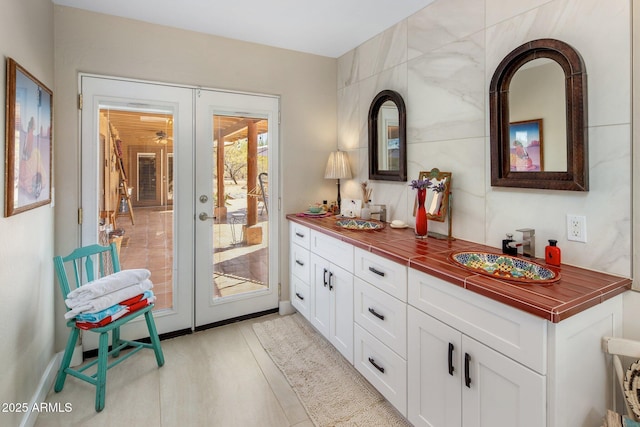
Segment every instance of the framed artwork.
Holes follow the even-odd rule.
[[[543,159],[543,119],[535,119],[526,121],[512,122],[509,126],[510,150],[510,170],[516,172],[538,172],[544,170]]]
[[[52,104],[53,92],[12,59],[7,58],[6,98],[6,136],[5,159],[5,216],[10,216],[51,203],[51,174],[53,117]]]

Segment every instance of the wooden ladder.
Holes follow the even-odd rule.
[[[128,214],[130,218],[132,226],[134,223],[134,215],[131,201],[130,197],[129,192],[128,180],[125,172],[123,163],[122,154],[120,150],[116,148],[117,162],[119,173],[120,178],[119,191],[119,197],[117,209],[118,213],[118,216],[125,215],[127,214],[120,212],[120,207],[124,198],[128,208]]]

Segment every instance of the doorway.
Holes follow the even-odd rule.
[[[208,324],[278,307],[278,277],[276,268],[278,247],[276,215],[268,216],[268,200],[277,198],[277,155],[279,99],[275,97],[241,94],[95,76],[80,76],[84,106],[82,113],[82,201],[83,205],[82,244],[115,242],[119,245],[122,268],[149,268],[157,299],[154,311],[159,332],[163,333],[204,326]],[[259,122],[257,139],[249,139],[241,124]],[[236,118],[234,130],[224,126],[214,118]],[[131,331],[122,331],[134,338],[144,333],[134,325]],[[225,131],[220,150],[213,135]],[[258,186],[257,174],[264,178],[262,187]],[[222,215],[221,207],[228,207],[228,215]],[[198,216],[204,212],[207,218],[201,220]]]

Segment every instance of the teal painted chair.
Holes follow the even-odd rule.
[[[99,412],[105,407],[105,401],[107,370],[122,362],[144,348],[150,348],[154,350],[157,363],[159,367],[163,366],[164,358],[152,313],[153,304],[143,308],[103,326],[84,331],[99,334],[99,346],[97,359],[77,369],[69,368],[74,349],[78,340],[80,331],[76,326],[74,318],[68,321],[67,325],[71,330],[66,346],[63,358],[57,376],[54,388],[55,392],[60,392],[63,388],[67,375],[71,375],[96,386],[95,409]],[[66,257],[56,256],[54,260],[55,270],[64,300],[72,289],[69,277],[73,271],[74,289],[86,283],[109,274],[120,271],[120,266],[115,243],[108,246],[92,245],[76,249]],[[120,339],[120,327],[143,314],[145,318],[151,343]],[[97,370],[93,375],[89,375],[84,372],[97,365]],[[130,351],[120,357],[120,351],[128,347],[132,347]],[[109,331],[112,335],[112,345],[109,351]],[[110,355],[114,360],[108,364]]]

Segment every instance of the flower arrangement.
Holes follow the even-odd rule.
[[[411,181],[410,185],[412,189],[431,189],[435,192],[440,193],[444,191],[444,181],[439,182],[438,184],[434,185],[431,180],[427,178],[425,179],[420,178],[420,179]]]

